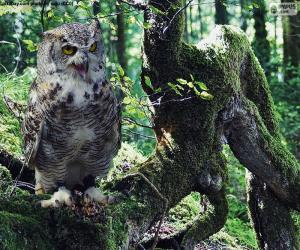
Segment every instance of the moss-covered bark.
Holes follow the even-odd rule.
[[[299,245],[295,233],[296,229],[290,214],[289,208],[282,203],[275,197],[266,184],[261,182],[257,177],[250,173],[248,173],[247,184],[249,210],[252,219],[260,249],[274,249],[278,250],[293,249],[299,249]]]
[[[44,210],[33,205],[37,199],[25,194],[1,200],[0,207],[5,219],[0,220],[0,226],[6,227],[11,234],[5,236],[15,248],[26,241],[30,234],[39,245],[43,238],[49,244],[49,248],[100,249],[126,249],[136,245],[144,232],[161,218],[166,209],[173,207],[182,199],[193,191],[197,191],[209,198],[211,206],[207,212],[198,216],[177,239],[184,249],[191,249],[200,240],[218,231],[225,223],[228,209],[224,193],[227,177],[227,170],[222,151],[221,138],[225,135],[231,148],[242,164],[262,179],[279,199],[287,205],[300,210],[300,195],[299,164],[280,142],[277,123],[274,117],[274,109],[265,76],[254,55],[246,36],[238,29],[231,26],[219,26],[214,30],[209,38],[201,42],[198,47],[188,45],[182,42],[184,20],[181,9],[183,5],[183,0],[150,1],[149,5],[156,8],[154,12],[148,9],[145,13],[146,22],[151,23],[151,28],[145,30],[142,82],[147,75],[151,79],[152,89],[143,82],[143,86],[154,104],[155,114],[153,118],[158,144],[155,154],[144,163],[132,169],[129,174],[115,179],[106,187],[119,191],[126,191],[129,195],[114,205],[109,206],[104,209],[105,216],[95,219],[79,218],[69,209]],[[201,99],[187,86],[183,86],[182,96],[176,94],[167,83],[178,84],[177,78],[204,82],[214,98],[210,100]],[[14,223],[18,223],[21,233],[17,235],[13,234]],[[39,233],[31,235],[32,228],[37,229]],[[33,226],[24,226],[28,220]],[[13,239],[20,235],[19,241]],[[38,230],[42,226],[43,233]]]

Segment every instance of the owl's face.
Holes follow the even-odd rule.
[[[75,78],[77,81],[82,79],[85,81],[97,81],[97,77],[103,76],[104,68],[104,48],[102,40],[100,26],[98,21],[94,21],[90,24],[81,24],[79,23],[65,24],[54,29],[44,33],[42,42],[39,47],[38,54],[38,69],[40,74],[45,75],[50,75],[54,73],[62,74],[68,77]]]

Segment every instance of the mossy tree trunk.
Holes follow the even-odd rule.
[[[127,196],[116,204],[106,207],[104,216],[98,216],[84,220],[80,219],[67,209],[46,210],[34,207],[32,203],[36,198],[20,194],[13,198],[0,200],[0,209],[6,212],[0,215],[0,224],[12,232],[7,237],[18,238],[16,248],[29,241],[22,241],[23,237],[36,242],[37,248],[42,248],[45,240],[54,248],[71,247],[75,249],[126,249],[137,245],[143,234],[160,220],[166,211],[195,190],[206,196],[210,204],[205,212],[200,214],[179,233],[160,240],[159,245],[174,239],[185,249],[192,249],[200,241],[219,231],[225,223],[228,209],[225,193],[225,187],[227,180],[227,172],[225,160],[222,151],[222,143],[224,135],[232,150],[241,163],[267,185],[271,197],[278,200],[275,206],[289,207],[300,211],[300,185],[299,164],[296,160],[281,143],[272,100],[264,73],[252,51],[251,46],[245,34],[238,29],[231,26],[217,26],[208,39],[202,41],[198,47],[187,45],[182,40],[184,29],[184,19],[183,0],[170,0],[154,1],[150,0],[149,5],[155,7],[154,12],[150,9],[145,12],[145,21],[152,24],[151,28],[145,30],[143,58],[142,83],[154,107],[153,123],[158,143],[155,153],[145,163],[130,170],[129,174],[122,176],[107,184],[107,188],[122,192],[126,191]],[[207,93],[202,93],[202,100],[195,92],[195,81],[205,83],[214,98],[207,101]],[[194,84],[184,85],[180,96],[171,89],[178,85],[178,77]],[[26,226],[29,219],[32,225],[42,225],[43,229],[32,235],[32,226]],[[294,239],[292,228],[287,228],[289,235]],[[21,229],[19,234],[14,233],[15,226]],[[273,223],[276,228],[286,226]],[[152,81],[150,85],[147,76]],[[288,216],[283,213],[282,217]]]

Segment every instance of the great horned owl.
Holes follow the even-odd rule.
[[[39,46],[37,57],[37,78],[31,87],[28,107],[22,127],[25,147],[25,156],[28,160],[29,166],[35,169],[36,187],[36,193],[55,192],[51,199],[40,202],[43,207],[65,204],[70,205],[72,201],[70,190],[79,185],[85,190],[85,197],[102,203],[107,197],[101,194],[100,190],[95,187],[95,177],[106,177],[113,158],[117,152],[120,145],[120,115],[116,99],[111,86],[105,78],[104,49],[99,22],[95,20],[88,24],[73,23],[60,26],[43,34],[43,39]]]

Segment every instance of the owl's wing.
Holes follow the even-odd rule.
[[[25,162],[27,162],[29,166],[29,167],[34,168],[33,164],[35,160],[36,154],[38,150],[41,138],[43,128],[44,124],[44,116],[42,112],[42,110],[37,100],[36,100],[31,96],[29,100],[28,106],[24,118],[21,129],[21,131],[23,135],[24,146],[24,150]],[[33,91],[34,91],[32,87],[31,89]],[[34,82],[33,85],[35,84]]]

